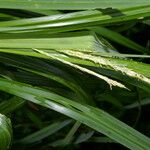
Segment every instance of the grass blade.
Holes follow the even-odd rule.
[[[143,0],[142,2],[139,0],[131,0],[133,1],[128,0],[124,1],[116,0],[109,0],[105,1],[99,0],[78,0],[70,2],[69,0],[54,0],[48,1],[50,0],[30,0],[32,1],[20,0],[22,1],[18,0],[13,1],[11,0],[0,0],[1,6],[0,4],[0,8],[5,8],[22,9],[34,9],[51,10],[82,10],[87,9],[104,8],[112,7],[115,8],[123,8],[135,6],[142,6],[149,5],[150,3],[149,1]]]
[[[11,81],[4,79],[0,78],[0,90],[5,91],[23,98],[38,104],[54,110],[66,115],[96,130],[97,131],[102,133],[120,143],[129,148],[134,150],[135,149],[139,150],[142,149],[149,149],[150,145],[150,139],[137,131],[118,120],[101,110],[90,106],[84,106],[76,102],[74,102],[70,100],[49,91],[48,91],[38,88],[33,87],[26,84],[18,83],[20,82]]]
[[[57,132],[61,129],[68,125],[71,121],[72,120],[67,120],[60,122],[56,122],[52,124],[48,125],[50,126],[45,127],[42,129],[32,134],[25,137],[18,141],[20,143],[27,144],[34,143],[40,141],[45,138]]]
[[[98,25],[109,25],[126,22],[131,20],[135,20],[138,21],[150,16],[150,11],[149,13],[150,6],[148,5],[145,7],[134,7],[130,9],[126,9],[115,12],[113,11],[109,11],[105,13],[104,13],[100,10],[92,10],[82,11],[65,14],[55,15],[43,17],[39,17],[26,19],[21,19],[13,21],[6,21],[0,22],[0,32],[20,32],[24,31],[27,32],[31,32],[43,29],[47,29],[52,33],[62,32],[67,31],[72,31],[76,30],[83,29],[86,27]]]

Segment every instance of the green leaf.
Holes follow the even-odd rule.
[[[49,16],[32,18],[26,19],[22,19],[11,21],[6,21],[0,22],[0,32],[18,32],[22,33],[23,31],[26,32],[33,32],[38,30],[41,32],[40,30],[47,29],[49,33],[55,33],[67,31],[72,31],[76,30],[83,29],[87,27],[98,25],[109,25],[121,23],[126,22],[131,20],[135,20],[138,21],[150,16],[150,11],[149,13],[150,5],[148,5],[144,7],[135,7],[121,10],[117,11],[107,10],[103,12],[103,10],[89,10],[76,12],[64,14],[53,15]]]
[[[94,76],[103,80],[109,84],[111,89],[112,86],[117,86],[122,88],[126,88],[124,85],[114,80],[107,78],[107,77],[97,73],[93,71],[88,69],[75,64],[69,62],[64,60],[51,55],[48,53],[41,50],[33,49],[36,51],[42,54],[54,59],[59,61],[65,64],[81,71]]]
[[[23,98],[16,97],[14,97],[10,99],[2,102],[0,104],[0,113],[6,114],[9,113],[13,112],[13,111],[22,106],[25,104],[25,100],[21,99]]]
[[[78,97],[79,101],[82,101],[87,103],[91,103],[91,102],[87,93],[86,94],[83,90],[72,77],[69,73],[61,69],[64,69],[62,68],[53,66],[41,60],[33,58],[29,59],[29,58],[20,57],[6,56],[2,56],[1,54],[0,58],[0,62],[5,62],[8,64],[24,70],[35,74],[40,75],[47,78],[55,81],[67,87],[73,91],[75,92]],[[7,76],[9,75],[7,74],[6,74]],[[34,62],[34,66],[33,64]]]
[[[134,150],[135,149],[139,150],[144,149],[149,149],[150,145],[150,139],[122,122],[116,119],[110,115],[105,112],[101,110],[87,105],[83,105],[79,103],[70,100],[66,98],[46,90],[30,86],[29,85],[13,81],[5,80],[7,79],[0,78],[0,90],[13,94],[28,100],[38,104],[54,110],[72,118],[92,128],[101,133],[102,133],[118,142],[129,148]]]
[[[9,37],[5,39],[2,37],[0,40],[1,49],[2,48],[35,48],[48,49],[52,50],[53,49],[65,50],[66,49],[79,50],[87,52],[91,52],[91,50],[97,49],[97,46],[101,47],[96,43],[97,42],[93,34],[89,32],[77,32],[75,33],[64,33],[53,35],[48,35],[50,36],[45,35],[45,37],[41,37],[34,36],[33,38],[29,38],[28,34],[27,36],[26,34],[25,37],[20,38],[16,36],[11,38]],[[79,44],[76,44],[77,43]]]
[[[117,83],[115,82],[113,83],[114,80],[109,80],[109,78],[105,78],[105,76],[107,76],[112,77],[136,86],[145,90],[148,91],[150,90],[150,72],[146,70],[150,70],[150,65],[130,60],[115,58],[110,58],[92,55],[79,52],[77,52],[69,50],[61,51],[65,54],[69,55],[69,57],[63,56],[58,53],[57,54],[59,55],[54,55],[50,53],[47,51],[42,51],[47,54],[37,54],[33,52],[25,52],[21,51],[21,52],[14,50],[3,49],[3,50],[0,49],[1,52],[5,52],[21,54],[37,57],[62,61],[63,60],[66,64],[81,70],[84,72],[88,73],[88,72],[93,75],[104,80],[112,85],[117,85],[118,81]],[[87,66],[92,67],[96,67],[96,70],[92,70],[74,64],[78,64]],[[122,86],[119,84],[120,87],[124,87]]]
[[[10,148],[10,145],[12,141],[12,134],[11,123],[9,119],[5,116],[1,114],[0,115],[0,150],[6,150]]]
[[[22,9],[32,9],[53,10],[78,10],[87,9],[104,8],[112,7],[115,8],[123,8],[136,6],[142,6],[149,5],[150,3],[149,1],[145,0],[142,1],[138,0],[131,0],[133,1],[128,0],[124,1],[116,0],[109,0],[105,1],[99,0],[77,0],[73,1],[67,0],[37,0],[32,0],[28,1],[24,0],[14,0],[16,1],[8,0],[0,0],[1,6],[0,4],[0,8],[5,8]]]
[[[150,91],[150,79],[148,78],[150,74],[147,72],[146,68],[150,69],[150,65],[132,61],[131,60],[127,60],[111,58],[104,57],[98,56],[94,56],[90,54],[85,54],[81,52],[67,51],[68,50],[62,52],[70,56],[82,59],[88,60],[89,61],[85,63],[85,65],[89,65],[89,64],[93,63],[93,66],[96,66],[100,68],[106,69],[108,70],[103,70],[97,69],[98,72],[109,76],[114,77],[118,79],[132,84],[144,89],[145,90]],[[138,68],[136,67],[137,63],[139,67]],[[142,67],[139,69],[140,65]],[[111,71],[112,73],[111,75],[110,73]],[[109,71],[110,69],[110,72]],[[116,73],[118,74],[115,74]]]
[[[78,129],[80,127],[81,123],[77,121],[73,126],[69,132],[66,136],[63,141],[64,145],[66,145],[70,143],[73,139],[73,137],[75,133]]]
[[[71,120],[67,120],[60,122],[56,122],[52,124],[48,125],[50,126],[44,127],[44,128],[40,130],[25,137],[18,141],[20,143],[27,144],[34,143],[40,141],[45,138],[57,132],[61,129],[68,125],[70,122],[71,124]]]
[[[89,28],[90,30],[94,31],[99,34],[107,38],[120,44],[126,47],[128,47],[136,51],[137,51],[145,53],[149,53],[150,55],[150,50],[149,50],[134,42],[130,40],[118,33],[103,27],[93,27]]]

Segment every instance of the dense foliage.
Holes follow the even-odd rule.
[[[71,150],[86,149],[103,149],[107,150],[116,149],[149,150],[150,146],[150,122],[149,118],[150,90],[150,67],[149,63],[150,45],[149,33],[150,17],[150,0],[127,0],[123,1],[119,0],[77,0],[73,1],[69,0],[0,0],[0,150],[5,150],[10,149],[15,150],[38,149],[36,150],[59,149],[67,149]]]

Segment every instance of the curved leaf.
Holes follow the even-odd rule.
[[[134,150],[149,149],[150,145],[150,139],[122,122],[116,119],[110,115],[105,112],[101,110],[87,105],[83,105],[79,103],[70,100],[66,98],[46,90],[30,86],[26,84],[21,83],[0,78],[0,90],[13,94],[28,100],[43,106],[54,110],[70,117],[94,129],[97,131],[102,133],[120,143],[129,148]]]
[[[10,120],[5,116],[1,114],[0,115],[0,150],[5,150],[9,149],[12,139],[12,135],[11,124]]]

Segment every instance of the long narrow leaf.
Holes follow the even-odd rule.
[[[92,10],[82,11],[65,14],[55,15],[43,17],[36,18],[22,19],[14,21],[5,21],[0,23],[0,31],[3,32],[8,32],[13,31],[17,32],[21,31],[29,32],[33,32],[33,30],[40,30],[47,29],[52,33],[62,32],[67,31],[71,31],[80,29],[84,29],[86,27],[97,25],[110,25],[116,23],[121,23],[132,20],[138,20],[136,21],[146,18],[144,17],[149,17],[150,13],[149,11],[150,7],[148,4],[146,7],[134,7],[130,9],[120,10],[119,12],[117,11],[109,11],[105,13],[104,13],[100,10]]]
[[[133,1],[128,0],[124,1],[116,0],[109,0],[105,1],[101,0],[77,0],[73,1],[67,0],[37,0],[32,0],[28,1],[24,0],[14,0],[16,1],[8,0],[0,0],[1,6],[0,4],[0,8],[5,8],[22,9],[32,9],[55,10],[78,10],[87,9],[104,8],[112,7],[115,8],[123,8],[135,6],[142,6],[149,5],[150,3],[149,1],[145,0],[142,1],[142,2],[139,0],[131,0]]]
[[[129,148],[134,150],[135,149],[139,150],[144,149],[149,149],[150,145],[150,141],[149,138],[148,138],[137,131],[131,128],[125,124],[111,116],[105,112],[99,109],[89,106],[84,106],[78,103],[72,101],[49,91],[44,90],[30,86],[17,82],[11,81],[4,79],[0,78],[0,90],[5,91],[31,101],[38,104],[49,108],[59,112],[77,120],[86,125],[104,134],[120,143]]]

